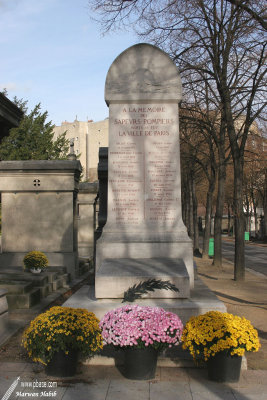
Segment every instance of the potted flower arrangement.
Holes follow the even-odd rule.
[[[78,309],[67,307],[56,306],[37,316],[30,324],[23,334],[22,343],[33,361],[43,363],[46,367],[46,371],[48,375],[61,376],[70,376],[75,374],[78,356],[85,357],[93,356],[95,352],[103,347],[101,332],[99,325],[99,321],[96,317],[95,314],[84,309]]]
[[[235,382],[239,380],[242,357],[246,351],[258,351],[260,345],[257,331],[246,318],[232,315],[228,313],[224,313],[217,311],[211,311],[201,315],[191,317],[184,327],[182,338],[183,348],[189,350],[195,361],[203,361],[207,362],[209,379],[217,381],[221,381]]]
[[[26,270],[30,270],[33,273],[39,273],[43,270],[48,266],[48,259],[44,253],[40,251],[32,251],[28,253],[27,253],[23,259],[23,263]]]
[[[161,308],[135,305],[125,305],[125,306],[115,309],[106,313],[100,322],[104,344],[113,346],[124,349],[125,356],[124,371],[126,377],[132,379],[154,379],[158,352],[180,343],[183,327],[181,320],[175,313],[168,312]]]

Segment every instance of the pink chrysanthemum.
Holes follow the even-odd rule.
[[[166,311],[162,308],[136,305],[126,305],[106,313],[101,320],[99,325],[102,330],[102,335],[105,344],[111,344],[122,347],[131,346],[136,346],[140,348],[144,347],[151,346],[159,350],[179,344],[181,339],[183,329],[183,325],[180,319],[176,314]]]

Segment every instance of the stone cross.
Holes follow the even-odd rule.
[[[68,160],[72,160],[72,161],[76,160],[77,157],[76,156],[74,152],[74,139],[72,139],[74,138],[70,139],[70,152],[67,157],[68,157]]]

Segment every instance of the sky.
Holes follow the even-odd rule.
[[[11,101],[16,96],[20,99],[28,100],[28,111],[32,110],[36,104],[41,103],[42,112],[48,111],[48,121],[52,121],[54,125],[59,125],[64,121],[73,122],[76,118],[82,122],[88,120],[99,121],[108,117],[108,108],[104,100],[104,88],[107,72],[114,59],[123,51],[139,41],[132,32],[121,32],[113,33],[103,36],[99,25],[92,20],[94,16],[88,6],[87,0],[0,0],[0,91],[6,88],[8,92],[8,97]]]

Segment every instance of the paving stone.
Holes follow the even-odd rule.
[[[108,391],[107,398],[106,400],[149,400],[149,381],[141,381],[123,380],[119,380],[115,382],[111,381]]]
[[[233,391],[235,400],[266,400],[267,396],[267,392],[265,391],[260,392],[262,393],[256,393],[253,391],[247,390],[243,393],[238,391]]]
[[[174,381],[178,382],[189,383],[188,369],[178,368],[172,368],[164,367],[166,368],[161,368],[160,376],[160,380],[163,381]]]
[[[98,400],[103,400],[107,399],[107,394],[109,385],[109,381],[101,380],[102,381],[97,381],[91,384],[83,384],[79,383],[72,387],[68,387],[65,392],[63,398],[62,396],[62,400]]]
[[[168,400],[192,400],[192,397],[189,384],[188,383],[174,382],[158,382],[154,383],[150,383],[150,400],[163,400],[161,399]]]
[[[219,383],[206,380],[202,380],[198,381],[194,380],[190,380],[190,386],[192,393],[200,393],[204,392],[217,393],[224,393],[224,394],[232,391],[232,388],[228,385],[223,383]]]
[[[204,392],[198,393],[192,393],[192,400],[237,400],[232,392],[222,392],[224,393],[218,392],[215,393],[208,391]]]
[[[18,373],[22,373],[25,369],[27,365],[27,363],[13,362],[8,362],[4,363],[0,363],[0,376],[2,376],[6,373],[13,372]]]

